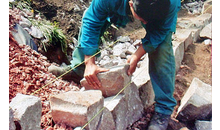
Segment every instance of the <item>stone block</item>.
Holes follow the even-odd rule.
[[[99,124],[97,128],[97,130],[115,130],[115,124],[113,116],[111,112],[106,108],[104,108],[103,112],[102,110],[102,115],[100,119]]]
[[[125,92],[125,98],[128,106],[127,115],[126,117],[128,125],[127,126],[132,124],[136,121],[142,117],[143,112],[144,108],[140,98],[139,93],[137,86],[133,83],[132,83],[125,89],[124,94]]]
[[[56,95],[50,97],[51,111],[52,117],[54,122],[59,124],[63,123],[72,127],[84,126],[87,122],[95,116],[103,107],[104,101],[101,91],[97,90],[90,90],[86,91],[79,92],[73,91],[71,91],[64,93]],[[94,130],[96,129],[100,119],[101,113],[99,113],[85,128],[87,129]]]
[[[127,104],[125,96],[123,94],[119,94],[114,100],[114,96],[106,98],[105,98],[104,102],[104,106],[110,111],[111,111],[111,112],[113,116],[113,118],[115,122],[116,127],[115,130],[125,130],[128,125],[126,116],[127,114],[128,107]]]
[[[147,83],[143,85],[139,88],[139,92],[140,98],[145,109],[146,109],[152,105],[153,105],[155,96],[154,91],[152,86],[151,81],[148,81]]]
[[[190,44],[193,44],[194,40],[194,38],[191,32],[188,37],[185,39],[184,44],[184,50],[188,50],[187,49]]]
[[[181,101],[180,107],[178,108],[178,112],[177,119],[181,121],[188,121],[197,120],[201,120],[205,119],[209,117],[212,111],[212,87],[209,85],[204,83],[197,78],[194,78],[189,88],[186,92]]]
[[[177,73],[180,67],[184,56],[184,43],[182,42],[173,41],[172,44],[173,42],[173,47],[175,59],[176,71]]]
[[[115,123],[116,127],[115,130],[126,130],[127,126],[130,125],[142,117],[143,111],[143,106],[139,97],[137,86],[133,83],[125,89],[124,94],[119,94],[114,100],[114,96],[106,98],[104,101],[104,104],[107,109],[112,113]]]
[[[129,65],[127,64],[125,65],[123,65],[112,67],[109,71],[97,74],[97,76],[100,81],[102,85],[102,87],[98,89],[101,90],[104,97],[108,97],[114,95],[116,95],[124,86],[130,82],[131,78],[131,77],[127,75],[127,71],[129,67]],[[86,90],[90,90],[95,88],[91,87],[90,87],[85,78],[80,81],[81,85],[85,87]]]
[[[14,111],[14,120],[18,122],[20,125],[22,130],[39,130],[40,128],[41,118],[42,106],[40,98],[33,96],[26,95],[20,94],[18,93],[12,100],[10,104],[11,109]]]

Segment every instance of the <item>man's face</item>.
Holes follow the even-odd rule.
[[[137,15],[134,10],[133,5],[133,1],[131,0],[129,2],[130,9],[132,13],[132,14],[136,19],[140,20],[143,24],[147,24],[147,21],[146,21]]]

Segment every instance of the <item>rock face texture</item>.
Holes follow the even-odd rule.
[[[9,130],[16,130],[16,125],[15,127],[14,118],[13,111],[10,107],[9,112]]]
[[[59,124],[63,123],[70,126],[75,127],[81,127],[85,125],[90,119],[94,119],[84,128],[92,130],[98,129],[96,130],[105,130],[103,129],[112,130],[126,130],[127,126],[130,125],[142,117],[143,112],[144,108],[141,100],[139,96],[139,91],[137,87],[134,83],[130,83],[132,84],[127,85],[123,92],[117,96],[111,96],[104,99],[100,90],[88,90],[76,92],[74,91],[61,94],[50,97],[50,102],[52,111],[52,115],[54,122]],[[130,80],[121,80],[122,88],[125,83],[130,82]],[[109,80],[109,85],[111,82],[115,82],[115,80]],[[104,74],[108,75],[108,73],[102,73]]]
[[[115,95],[126,85],[130,82],[131,78],[127,75],[127,71],[129,67],[129,65],[127,64],[125,65],[118,66],[111,68],[110,69],[110,70],[106,72],[97,74],[97,76],[99,79],[102,85],[102,87],[98,90],[101,90],[104,97],[107,97]],[[86,90],[90,90],[95,88],[89,86],[89,85],[85,79],[85,78],[81,80],[81,85],[85,87]]]
[[[13,98],[10,104],[11,109],[14,111],[14,120],[18,122],[20,125],[22,130],[38,130],[40,129],[41,115],[42,106],[40,98],[33,96],[25,95],[21,94],[17,94],[15,98]]]
[[[51,96],[50,101],[52,113],[52,116],[55,123],[63,123],[72,127],[83,126],[94,116],[100,111],[103,106],[104,102],[101,91],[97,90],[90,90],[88,91],[78,92],[72,91],[65,93],[53,96]],[[88,129],[95,130],[97,127],[101,114],[98,114],[91,123],[90,123],[85,127]]]

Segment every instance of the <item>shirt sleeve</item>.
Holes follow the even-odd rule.
[[[115,4],[114,3],[115,0],[111,1],[107,0],[93,0],[91,4],[85,13],[82,20],[81,32],[80,41],[80,48],[83,49],[83,53],[86,55],[92,55],[99,51],[99,43],[101,31],[105,23],[109,13],[113,9]]]

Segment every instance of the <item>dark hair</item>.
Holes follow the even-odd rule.
[[[170,1],[171,0],[133,0],[133,7],[136,14],[140,17],[149,22],[150,21],[163,21],[167,15],[169,11]]]

